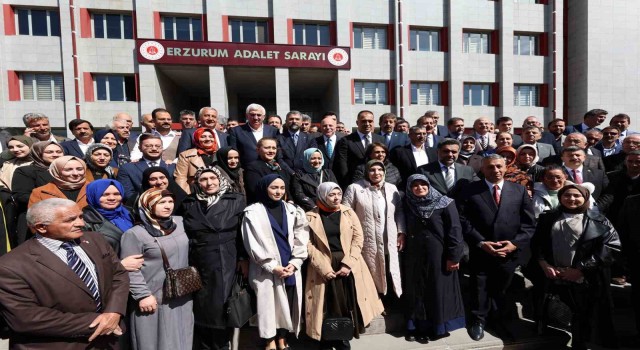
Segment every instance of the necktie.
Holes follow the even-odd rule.
[[[583,182],[582,178],[578,172],[578,171],[574,169],[573,171],[572,169],[574,181],[576,184],[582,184]]]
[[[482,150],[485,150],[487,147],[487,142],[485,138],[487,136],[481,136],[480,142]]]
[[[450,189],[454,186],[455,182],[454,175],[454,170],[449,168],[450,167],[443,167],[445,171],[445,179],[447,188]]]
[[[369,146],[371,142],[370,139],[370,134],[366,134],[364,139],[365,143],[365,149]]]
[[[155,167],[157,166],[157,162],[155,161],[151,161],[148,163],[149,167]]]
[[[429,147],[433,147],[433,134],[429,134],[428,136],[427,134],[427,146]]]
[[[96,311],[101,311],[102,309],[101,297],[96,284],[88,268],[82,261],[76,253],[73,248],[72,243],[68,242],[63,242],[60,247],[66,251],[67,255],[67,264],[85,284],[88,288],[92,296],[96,302]]]
[[[333,148],[331,138],[327,138],[326,145],[327,151],[327,155],[329,159],[331,159],[333,154]]]
[[[391,133],[387,133],[385,136],[387,148],[389,146],[391,139]]]
[[[501,205],[500,204],[500,189],[498,185],[494,185],[493,190],[494,188],[494,190],[493,196],[497,206]]]
[[[298,139],[298,135],[297,133],[293,135],[293,137],[294,145],[297,146]]]

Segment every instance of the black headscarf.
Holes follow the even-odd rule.
[[[268,186],[272,183],[277,179],[285,180],[279,175],[277,174],[268,174],[263,177],[258,181],[257,188],[257,198],[259,202],[268,207],[271,207],[281,203],[283,200],[275,201],[270,198],[268,194]]]
[[[576,214],[585,213],[589,209],[590,205],[590,193],[588,189],[582,186],[575,184],[567,184],[558,191],[559,209],[563,212],[571,214]],[[563,205],[561,199],[563,193],[570,189],[575,189],[581,194],[584,199],[584,203],[580,207],[573,209],[568,208]]]
[[[159,172],[164,174],[168,181],[168,186],[167,190],[173,194],[175,203],[174,214],[181,208],[181,204],[187,196],[187,194],[173,179],[166,168],[155,166],[157,167],[150,167],[144,170],[143,172],[140,195],[151,188],[149,184],[149,178],[153,172]]]
[[[228,165],[228,155],[231,150],[235,151],[239,154],[238,150],[232,147],[226,146],[228,147],[223,147],[219,149],[216,153],[217,162],[216,165],[220,168],[236,183],[239,179],[239,171],[241,167],[240,162],[235,169],[231,169]]]

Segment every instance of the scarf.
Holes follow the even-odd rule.
[[[54,144],[58,146],[62,151],[62,147],[56,143],[52,141],[41,141],[33,144],[31,151],[31,156],[33,160],[33,165],[38,168],[43,169],[49,169],[50,164],[45,161],[42,157],[46,148],[50,145]]]
[[[140,196],[138,203],[139,211],[139,215],[143,225],[149,234],[154,237],[161,237],[172,233],[177,228],[177,224],[174,222],[173,217],[162,219],[156,218],[153,212],[154,208],[162,198],[169,196],[174,198],[174,195],[170,192],[166,190],[153,189],[149,189]]]
[[[49,167],[49,172],[53,178],[53,182],[59,189],[66,190],[76,190],[82,187],[87,182],[84,176],[80,178],[77,182],[72,182],[68,180],[61,177],[61,173],[65,166],[71,161],[76,161],[80,163],[84,168],[85,174],[87,169],[86,165],[84,161],[74,156],[63,156],[58,158],[51,163]]]
[[[113,168],[109,165],[103,168],[100,167],[92,161],[91,157],[94,151],[102,149],[108,151],[111,158],[110,163],[113,158],[113,152],[111,148],[104,144],[100,143],[94,143],[88,147],[85,153],[85,162],[88,168],[93,172],[100,174],[108,173],[106,174],[113,175]]]
[[[474,148],[470,151],[464,151],[461,146],[460,152],[459,153],[459,157],[461,157],[466,160],[468,160],[475,152],[475,145],[476,139],[472,136],[467,136],[462,138],[461,144],[464,143],[465,140],[472,139],[474,142]]]
[[[305,171],[306,172],[310,174],[320,173],[322,170],[324,163],[324,157],[321,151],[317,148],[309,148],[304,151],[303,155],[304,159],[303,167]],[[320,154],[322,161],[319,168],[314,168],[310,163],[311,158],[316,152]]]
[[[341,189],[337,183],[331,182],[326,182],[321,184],[320,184],[317,190],[317,198],[316,203],[319,208],[323,211],[331,213],[336,212],[340,210],[340,203],[336,207],[332,207],[327,201],[327,198],[330,192],[331,192],[335,189]]]
[[[503,156],[504,160],[505,158],[505,163],[507,167],[514,165],[517,159],[517,154],[516,150],[512,147],[508,146],[502,146],[497,148],[496,149],[494,153],[502,156],[501,153],[507,152],[512,154],[512,160],[508,161],[506,157]]]
[[[92,182],[87,185],[87,201],[89,205],[95,209],[106,219],[116,226],[123,232],[127,231],[129,228],[133,227],[133,221],[129,212],[122,204],[122,200],[116,209],[105,209],[100,206],[100,199],[109,186],[113,186],[117,188],[123,199],[124,197],[124,189],[121,183],[115,180],[107,179],[100,179]]]
[[[589,190],[585,187],[580,185],[574,184],[567,184],[558,191],[558,198],[560,201],[559,209],[564,213],[572,214],[576,214],[585,213],[589,209],[590,205],[590,194]],[[576,189],[581,194],[584,199],[584,203],[580,207],[573,209],[568,208],[563,205],[561,200],[563,193],[570,189]]]
[[[198,154],[201,155],[205,154],[209,155],[213,155],[217,150],[216,134],[213,130],[208,128],[201,127],[196,129],[193,136],[194,138],[194,143],[196,147]],[[200,141],[201,136],[204,132],[208,132],[212,134],[213,138],[213,142],[211,146],[205,147]]]
[[[526,144],[524,144],[519,147],[518,146],[516,157],[516,163],[520,169],[525,170],[527,170],[534,166],[539,160],[538,151],[536,147],[532,145]],[[534,152],[534,159],[533,159],[531,164],[529,165],[520,163],[519,160],[519,156],[523,149],[527,149],[525,148],[532,149]]]
[[[377,160],[371,160],[366,163],[365,168],[365,179],[369,182],[371,186],[380,189],[383,187],[385,181],[386,173],[386,168],[384,162]],[[383,176],[380,182],[376,184],[372,184],[369,179],[369,172],[370,168],[375,165],[378,165],[382,167],[383,172]]]
[[[230,186],[226,178],[222,176],[220,170],[215,167],[205,167],[197,170],[195,176],[196,194],[196,198],[199,200],[207,203],[207,210],[216,203],[217,203],[222,196],[229,190]],[[217,192],[212,194],[206,194],[201,188],[199,184],[199,180],[200,176],[207,172],[211,172],[218,178],[219,182],[219,188]]]
[[[13,136],[7,140],[6,145],[6,149],[9,150],[9,142],[14,140],[19,142],[25,145],[31,149],[34,143],[30,137],[22,135],[16,135],[18,136]],[[8,160],[17,158],[9,151],[0,153],[3,159]],[[18,160],[22,162],[27,161],[32,161],[32,154],[30,151],[26,156]]]
[[[265,162],[268,168],[273,171],[279,171],[282,169],[275,159],[271,159],[273,160],[267,161]]]
[[[266,206],[273,206],[277,203],[281,202],[283,200],[275,201],[270,198],[268,194],[268,186],[277,179],[285,180],[278,174],[268,174],[263,177],[258,181],[257,188],[256,192],[258,201]]]
[[[438,209],[442,209],[448,206],[454,200],[441,194],[431,186],[427,177],[421,174],[414,174],[409,177],[407,181],[406,193],[406,202],[414,215],[419,218],[426,219],[430,218],[434,211]],[[426,196],[420,197],[414,195],[411,189],[412,184],[417,181],[423,181],[429,186],[429,190]]]
[[[241,168],[241,164],[239,162],[237,167],[233,169],[229,167],[228,162],[229,152],[232,150],[239,153],[236,148],[230,147],[221,147],[216,153],[217,161],[216,165],[221,169],[235,182],[239,181],[240,176],[239,172]]]

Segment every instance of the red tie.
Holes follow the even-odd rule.
[[[583,181],[580,175],[577,170],[573,169],[572,171],[573,173],[573,177],[575,181],[576,184],[582,184],[583,182]]]
[[[500,189],[498,185],[494,185],[493,190],[494,188],[493,195],[493,196],[497,206],[501,205],[500,204]]]

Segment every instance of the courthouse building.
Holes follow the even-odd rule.
[[[27,112],[42,112],[50,116],[54,127],[64,127],[69,120],[80,117],[102,127],[117,112],[124,111],[136,117],[162,105],[176,115],[179,110],[212,105],[224,116],[242,116],[247,105],[254,102],[264,105],[268,112],[283,114],[295,108],[317,119],[323,111],[334,110],[347,125],[354,126],[357,110],[370,109],[377,115],[391,111],[413,122],[427,110],[438,110],[443,117],[440,124],[452,117],[464,117],[468,125],[478,116],[511,116],[518,125],[529,114],[549,119],[562,116],[572,122],[580,121],[586,109],[601,107],[614,113],[627,112],[632,116],[632,127],[637,126],[640,113],[639,82],[640,58],[638,20],[640,1],[628,0],[163,0],[3,0],[0,21],[0,126],[21,126],[21,116]]]

